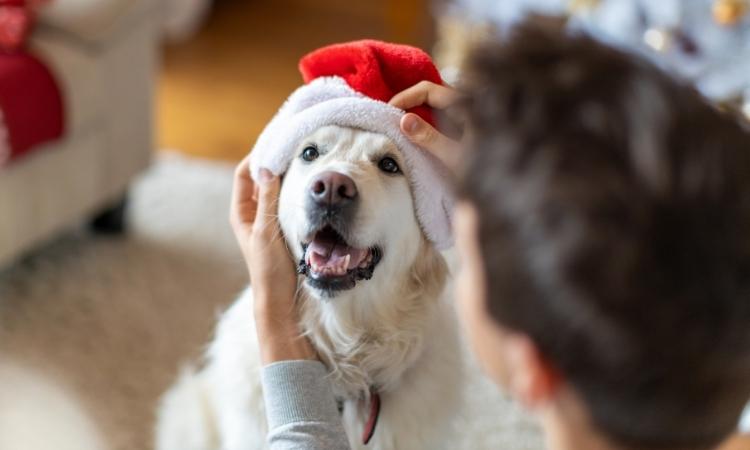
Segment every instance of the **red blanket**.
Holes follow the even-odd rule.
[[[51,72],[35,57],[23,49],[23,40],[28,32],[32,17],[32,11],[19,4],[19,0],[0,0],[0,166],[29,152],[43,143],[57,139],[62,136],[64,129],[64,113],[61,93]]]

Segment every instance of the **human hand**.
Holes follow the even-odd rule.
[[[297,285],[297,277],[294,264],[285,243],[277,218],[277,206],[281,183],[279,177],[262,168],[258,185],[254,183],[249,172],[249,158],[245,158],[236,169],[230,211],[230,222],[248,268],[253,295],[256,326],[263,364],[282,360],[315,359],[315,353],[307,339],[301,336],[298,313],[295,302]]]
[[[443,162],[447,167],[454,167],[458,159],[458,151],[459,143],[443,134],[437,130],[419,116],[413,113],[406,113],[402,118],[400,123],[401,131],[415,144],[430,152]],[[444,109],[455,103],[458,98],[458,93],[451,87],[440,85],[427,81],[423,81],[395,95],[388,103],[393,106],[405,110],[424,104],[436,109]]]

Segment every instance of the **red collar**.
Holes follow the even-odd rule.
[[[362,436],[362,440],[364,445],[368,444],[374,434],[380,412],[381,402],[379,394],[373,390],[370,395],[369,415]]]

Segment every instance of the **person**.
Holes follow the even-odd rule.
[[[705,450],[718,448],[734,431],[750,391],[750,244],[746,233],[750,226],[750,134],[733,118],[712,107],[693,90],[678,83],[644,61],[581,37],[522,27],[507,44],[486,43],[475,51],[469,61],[460,93],[448,87],[423,82],[395,96],[390,103],[403,109],[424,103],[438,109],[450,107],[462,112],[466,128],[460,144],[412,114],[402,116],[402,132],[455,169],[458,200],[453,228],[462,265],[455,289],[459,312],[473,350],[486,374],[541,419],[549,450]],[[250,180],[246,159],[237,167],[230,220],[249,267],[263,368],[262,378],[270,425],[269,440],[272,449],[344,449],[348,446],[324,368],[308,341],[300,334],[294,301],[296,275],[274,212],[282,181],[263,171],[257,185]],[[749,440],[740,436],[725,445],[750,449]]]

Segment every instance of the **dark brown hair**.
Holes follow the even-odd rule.
[[[697,92],[679,83],[640,58],[606,47],[588,38],[523,26],[506,44],[485,44],[472,53],[464,79],[465,109],[472,149],[459,184],[460,196],[479,207],[481,247],[486,268],[489,313],[502,325],[529,335],[582,398],[597,427],[622,447],[700,449],[713,447],[735,429],[742,408],[750,394],[750,136],[736,120],[714,109]]]

